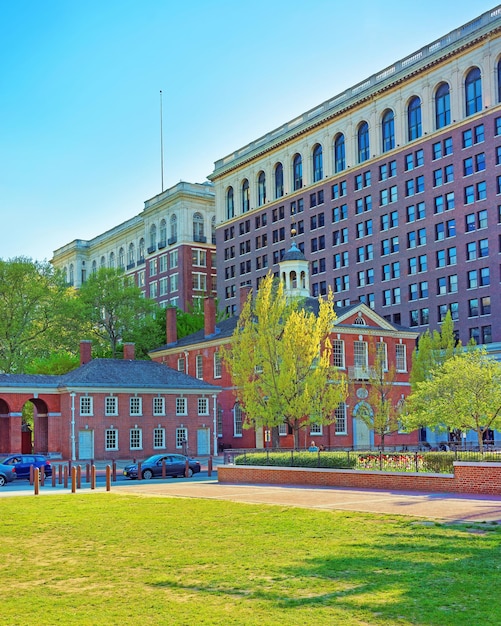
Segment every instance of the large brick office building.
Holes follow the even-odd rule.
[[[291,243],[291,228],[311,264],[312,295],[324,294],[330,284],[340,306],[362,301],[392,322],[420,331],[437,328],[449,309],[463,344],[473,337],[478,343],[494,344],[501,341],[501,303],[500,278],[501,226],[501,7],[497,7],[321,104],[216,162],[211,177],[216,193],[218,294],[230,315],[237,311],[240,285],[258,286],[260,280],[270,269],[277,274],[279,261]]]

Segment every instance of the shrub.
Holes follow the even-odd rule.
[[[320,454],[309,452],[288,451],[286,452],[251,453],[240,455],[235,457],[234,462],[237,465],[257,465],[261,466],[298,467],[341,469],[353,469],[356,464],[356,457],[350,453],[344,452],[323,452]]]

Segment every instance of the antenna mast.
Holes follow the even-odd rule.
[[[162,94],[162,90],[160,90],[160,135],[161,169],[161,191],[164,192],[164,165],[163,144],[163,119]]]

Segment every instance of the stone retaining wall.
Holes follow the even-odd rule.
[[[455,493],[501,495],[501,463],[454,462],[454,474],[438,474],[326,469],[289,467],[226,465],[218,467],[218,482],[222,483],[296,485],[313,487],[318,486],[405,491],[420,491],[442,493]]]

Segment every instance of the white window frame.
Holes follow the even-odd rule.
[[[234,433],[234,437],[243,437],[243,413],[240,404],[236,403],[233,408],[233,419]]]
[[[347,435],[346,403],[342,401],[335,410],[335,435]]]
[[[209,398],[205,397],[199,397],[198,400],[198,415],[201,416],[206,416],[210,414],[209,405]]]
[[[115,396],[105,396],[105,416],[118,416],[118,398]]]
[[[222,361],[221,356],[219,351],[214,352],[214,379],[218,379],[222,377]]]
[[[165,414],[165,398],[163,397],[154,397],[152,401],[153,406],[152,407],[152,411],[154,416],[164,416]]]
[[[130,429],[129,434],[129,448],[132,452],[132,450],[143,450],[142,439],[142,428],[135,427]]]
[[[333,349],[333,365],[341,369],[345,369],[345,344],[344,340],[339,339],[335,339],[332,343]],[[336,349],[336,345],[338,348],[340,349]]]
[[[176,415],[179,416],[185,416],[188,414],[187,411],[187,398],[185,397],[177,397],[176,400]]]
[[[130,416],[142,416],[142,397],[135,396],[131,396],[129,400],[129,412]]]
[[[203,380],[203,355],[199,354],[196,357],[195,361],[196,367],[196,378],[202,380]]]
[[[396,372],[407,372],[406,344],[396,344]]]
[[[93,416],[93,396],[80,396],[80,416]]]
[[[323,435],[323,428],[322,424],[314,423],[310,423],[310,435],[321,436]]]
[[[166,449],[166,443],[165,428],[159,426],[153,430],[153,449]]]
[[[115,451],[119,449],[118,444],[118,429],[114,428],[110,428],[105,430],[105,450],[108,451],[114,450]]]
[[[388,371],[388,357],[387,346],[386,342],[376,342],[376,348],[377,354],[380,358],[382,356],[382,361],[383,369],[384,371]],[[380,352],[383,352],[381,356]]]
[[[188,429],[185,427],[178,427],[180,428],[176,428],[176,449],[182,449],[183,447],[183,442],[188,442]]]

